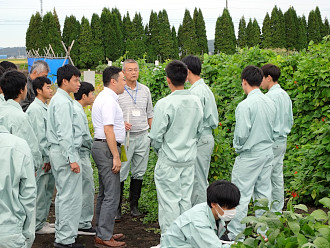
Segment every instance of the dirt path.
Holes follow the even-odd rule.
[[[115,224],[115,233],[123,233],[126,237],[125,241],[127,245],[127,248],[148,248],[154,246],[158,244],[160,239],[160,235],[153,232],[153,231],[160,227],[156,224],[145,225],[141,222],[139,218],[132,218],[130,215],[126,214],[122,216],[122,221]],[[49,235],[36,235],[35,241],[32,248],[49,248],[53,247],[54,239],[54,234]],[[94,236],[78,236],[77,241],[79,243],[84,244],[86,248],[90,248],[94,247]],[[55,219],[54,206],[52,206],[50,211],[49,220],[52,224]]]

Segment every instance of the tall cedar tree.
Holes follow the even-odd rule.
[[[130,50],[126,50],[129,51],[129,57],[135,59],[142,58],[146,50],[145,39],[145,34],[144,30],[142,17],[140,13],[135,13],[135,15],[132,22],[132,27],[131,42],[132,42]]]
[[[253,30],[254,34],[253,39],[254,37],[254,46],[259,45],[260,45],[261,41],[261,34],[260,27],[256,19],[257,18],[254,18],[253,22],[252,26],[253,24]]]
[[[158,44],[160,30],[159,28],[157,12],[151,11],[150,17],[149,19],[149,23],[147,31],[147,57],[149,62],[152,62],[156,60],[159,54],[159,42]]]
[[[327,18],[325,18],[323,26],[323,29],[321,31],[321,36],[324,37],[330,34],[330,31],[329,22]]]
[[[269,12],[267,12],[263,22],[262,31],[262,47],[265,48],[271,48],[272,46],[272,34],[271,19],[268,13]]]
[[[205,22],[203,16],[201,9],[199,9],[195,8],[194,11],[193,16],[193,20],[195,27],[196,34],[197,40],[197,48],[196,53],[199,54],[208,53],[208,43],[207,39]]]
[[[173,42],[173,48],[172,59],[179,59],[179,47],[178,40],[175,28],[173,25],[171,33]]]
[[[233,22],[228,10],[226,7],[223,11],[222,16],[218,17],[216,24],[215,35],[214,49],[215,53],[219,51],[219,52],[223,52],[229,54],[233,54],[235,53],[236,45],[236,40]]]
[[[296,12],[293,7],[291,7],[285,12],[284,16],[285,24],[285,34],[286,44],[286,48],[291,50],[296,49],[298,49],[298,44],[297,46],[298,40],[298,32],[300,31],[298,27],[298,18]]]
[[[98,14],[94,13],[92,16],[91,23],[92,47],[91,51],[92,55],[92,62],[94,67],[96,67],[100,62],[104,62],[105,60],[103,51],[102,40],[102,30],[100,16],[99,18]]]
[[[187,55],[192,54],[196,54],[197,48],[197,39],[194,22],[193,21],[190,14],[189,10],[186,9],[185,12],[182,24],[182,27],[179,34],[179,42],[181,45],[181,52],[183,58]]]
[[[61,33],[61,28],[58,16],[56,11],[54,7],[53,11],[53,15],[56,23],[57,28],[59,33]]]
[[[80,29],[80,33],[78,41],[79,47],[79,62],[77,66],[81,68],[87,69],[92,67],[90,66],[93,66],[92,51],[92,40],[93,42],[91,28],[88,19],[84,17],[82,17]]]
[[[302,17],[298,17],[298,32],[297,45],[297,49],[299,50],[303,50],[301,49],[307,48],[307,28],[306,19],[304,15]]]
[[[183,54],[182,46],[183,46],[181,42],[183,40],[181,39],[182,33],[182,24],[180,24],[178,29],[177,36],[178,44],[179,56],[185,56],[185,54]]]
[[[133,26],[132,22],[130,18],[130,17],[128,10],[125,16],[124,14],[123,21],[123,29],[124,45],[124,49],[126,52],[131,50],[130,46],[131,46],[132,37],[133,31]]]
[[[260,44],[260,29],[258,24],[255,18],[254,18],[253,22],[251,18],[250,18],[246,29],[247,39],[247,45],[248,47],[252,47],[256,46]]]
[[[324,23],[323,25],[321,14],[319,9],[317,5],[317,7],[315,9],[316,18],[318,22],[320,31],[320,41],[319,41],[320,43],[323,37],[322,35],[323,27]]]
[[[37,51],[39,48],[39,55],[43,54],[43,50],[42,50],[44,46],[43,43],[43,35],[44,35],[42,22],[42,18],[39,12],[36,12],[36,14],[31,16],[28,29],[27,28],[26,37],[26,50],[29,51],[33,49]]]
[[[124,40],[122,31],[123,23],[122,25],[121,15],[118,9],[114,8],[111,13],[112,19],[111,17],[112,29],[112,33],[111,37],[114,39],[111,39],[111,46],[112,46],[110,59],[114,60],[113,61],[118,59],[119,57],[123,55],[124,51],[124,47],[123,40]]]
[[[321,35],[319,22],[318,17],[315,11],[313,10],[312,9],[309,13],[308,20],[308,30],[307,28],[308,36],[308,44],[311,40],[312,41],[315,43],[319,43],[321,40]]]
[[[48,48],[50,43],[56,56],[65,56],[63,46],[62,48],[61,39],[61,35],[59,31],[58,32],[58,27],[56,23],[55,19],[52,13],[48,12],[44,15],[42,23],[43,31],[44,35],[42,36],[44,40],[43,41],[43,45],[42,49],[47,47]]]
[[[111,37],[112,24],[111,22],[112,16],[110,10],[107,8],[103,8],[101,15],[101,19],[102,35],[102,40],[104,56],[107,60],[111,59],[110,57],[112,48],[111,45],[111,39],[112,41],[113,37]]]
[[[247,46],[247,37],[246,22],[244,17],[243,15],[239,22],[238,37],[237,41],[237,45],[242,48],[246,46]]]
[[[64,23],[63,31],[62,35],[62,39],[67,48],[71,45],[72,41],[75,40],[75,41],[72,48],[70,52],[70,55],[72,59],[74,64],[78,64],[79,62],[79,47],[78,40],[80,32],[80,23],[76,18],[75,16],[71,15],[70,17],[66,16]]]
[[[272,11],[271,16],[271,20],[272,40],[272,48],[284,48],[285,46],[285,30],[284,17],[282,12],[280,8],[279,10],[276,5],[275,6]]]
[[[165,60],[171,58],[173,53],[173,41],[171,38],[171,30],[169,21],[167,13],[165,9],[161,10],[163,11],[159,11],[158,16],[158,24],[160,28],[159,39],[159,53],[163,62]]]

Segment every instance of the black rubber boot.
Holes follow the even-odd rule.
[[[140,180],[132,178],[131,177],[130,188],[130,204],[131,214],[133,217],[137,217],[142,215],[138,210],[138,201],[140,197],[142,185],[142,181],[144,180]]]
[[[123,192],[124,186],[124,182],[125,181],[121,182],[120,195],[120,200],[119,204],[115,218],[115,222],[117,223],[121,221],[122,205]]]

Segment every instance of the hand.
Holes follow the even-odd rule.
[[[125,129],[126,131],[130,131],[132,126],[133,125],[127,122],[123,122],[125,123]]]
[[[75,163],[70,163],[71,171],[75,173],[80,173],[80,168],[78,164],[79,163],[73,162]]]
[[[48,172],[51,168],[50,162],[46,163],[43,164],[45,165],[41,168],[46,172]]]
[[[113,164],[112,171],[115,175],[116,174],[120,171],[121,165],[120,157],[115,157],[117,158],[113,158]]]

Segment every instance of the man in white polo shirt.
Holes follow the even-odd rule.
[[[126,84],[124,93],[120,95],[118,101],[124,115],[125,127],[127,133],[126,148],[128,148],[127,155],[127,162],[123,163],[120,171],[121,193],[120,202],[116,219],[116,221],[119,221],[121,217],[121,201],[123,192],[124,182],[127,178],[130,170],[131,171],[130,190],[129,198],[131,214],[134,218],[140,216],[141,214],[138,210],[138,201],[140,197],[142,185],[142,180],[147,168],[150,148],[150,140],[148,136],[148,130],[151,126],[153,114],[153,108],[150,91],[148,87],[142,84],[137,82],[139,75],[139,70],[138,63],[132,59],[128,59],[123,64],[123,72],[126,80]]]
[[[94,140],[91,152],[98,169],[99,181],[99,193],[96,206],[96,231],[95,244],[107,247],[126,247],[125,242],[116,241],[124,238],[124,234],[113,234],[115,219],[115,215],[119,204],[120,192],[120,170],[121,166],[120,155],[120,146],[125,140],[125,129],[123,117],[123,113],[118,103],[118,94],[124,93],[125,80],[124,75],[121,69],[117,67],[110,66],[105,69],[103,73],[103,79],[104,89],[97,97],[93,105],[92,112],[92,120],[94,128]]]

